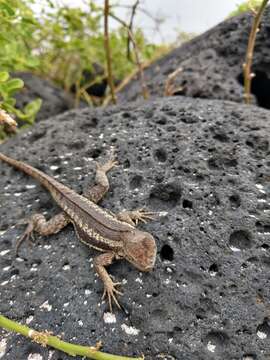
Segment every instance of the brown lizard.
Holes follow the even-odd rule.
[[[112,310],[112,298],[116,305],[120,308],[116,295],[123,294],[115,287],[121,283],[113,282],[105,267],[111,264],[114,259],[125,259],[141,271],[149,271],[154,267],[156,256],[156,244],[152,235],[134,228],[140,220],[144,222],[148,219],[152,219],[154,213],[146,211],[142,209],[133,211],[124,211],[115,215],[101,208],[97,204],[109,189],[109,182],[106,173],[118,164],[113,158],[103,165],[97,163],[96,179],[95,177],[96,184],[82,195],[78,194],[72,190],[41,171],[23,162],[11,158],[0,153],[0,160],[5,162],[29,175],[39,181],[50,193],[52,197],[62,210],[62,211],[47,222],[43,214],[34,214],[27,222],[27,228],[17,243],[16,252],[21,242],[32,237],[34,231],[41,235],[49,235],[57,233],[69,223],[73,224],[78,238],[85,244],[98,250],[104,253],[94,258],[94,263],[95,269],[104,284],[104,291],[102,299],[107,296],[111,312]]]

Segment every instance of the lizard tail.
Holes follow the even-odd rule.
[[[13,167],[19,170],[36,179],[40,182],[44,184],[46,188],[47,179],[47,175],[29,165],[21,161],[18,161],[14,159],[7,156],[0,152],[0,160],[1,160],[7,163]]]

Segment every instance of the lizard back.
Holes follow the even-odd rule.
[[[48,190],[55,201],[64,211],[69,216],[73,223],[77,224],[85,232],[91,237],[92,232],[97,233],[101,236],[115,241],[119,241],[119,232],[133,231],[134,227],[128,224],[118,220],[108,212],[100,207],[90,200],[81,195],[77,194],[76,192],[39,170],[23,162],[11,158],[1,153],[0,154],[0,160],[1,160],[22,171],[35,179]]]

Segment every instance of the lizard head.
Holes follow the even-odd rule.
[[[156,255],[157,250],[155,241],[153,237],[149,233],[140,231],[136,230],[126,234],[124,244],[124,257],[137,268],[141,271],[149,271],[153,268],[155,263]]]

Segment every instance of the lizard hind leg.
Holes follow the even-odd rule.
[[[113,168],[117,166],[117,162],[112,155],[111,159],[104,164],[102,166],[100,163],[96,162],[96,171],[95,182],[96,184],[85,191],[83,195],[84,196],[95,203],[98,203],[104,196],[108,191],[109,189],[109,181],[107,176],[107,172],[108,172]]]
[[[15,248],[15,255],[17,256],[20,245],[25,241],[30,241],[30,237],[34,241],[34,232],[36,232],[40,235],[46,236],[57,233],[69,223],[70,221],[64,212],[61,212],[53,217],[47,222],[43,214],[34,214],[28,221],[24,221],[19,224],[27,223],[26,229],[22,235],[17,242]]]

